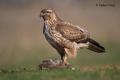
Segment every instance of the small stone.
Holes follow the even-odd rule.
[[[75,70],[74,66],[73,68],[72,66],[71,70]]]

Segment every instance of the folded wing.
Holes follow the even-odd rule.
[[[76,43],[84,42],[88,39],[86,38],[89,38],[89,33],[85,30],[81,28],[78,26],[73,25],[68,23],[63,23],[61,24],[57,24],[56,30],[65,38],[73,42],[78,42]]]

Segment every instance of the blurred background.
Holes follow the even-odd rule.
[[[38,65],[43,59],[58,58],[60,58],[59,54],[47,43],[42,32],[43,26],[43,21],[39,16],[41,10],[45,8],[51,8],[55,10],[59,17],[66,21],[68,21],[72,23],[80,26],[86,29],[91,33],[91,37],[93,38],[106,48],[106,53],[104,54],[97,54],[94,52],[85,49],[81,50],[79,50],[78,55],[76,59],[69,59],[70,63],[77,66],[90,65],[114,64],[120,64],[120,12],[120,1],[118,0],[66,0],[0,0],[0,68],[4,68],[25,67],[29,67]],[[111,5],[103,6],[96,6],[96,4],[113,4],[116,6],[109,6]]]

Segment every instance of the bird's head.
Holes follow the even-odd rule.
[[[51,9],[43,9],[42,11],[41,9],[40,16],[41,17],[45,20],[57,19],[56,18],[56,13]]]
[[[48,20],[51,22],[57,22],[55,21],[59,22],[57,21],[62,21],[57,15],[54,10],[50,9],[43,9],[42,11],[41,9],[40,16],[41,17],[45,20],[43,21]]]

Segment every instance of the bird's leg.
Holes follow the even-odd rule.
[[[73,58],[75,58],[77,54],[78,49],[81,48],[88,48],[89,46],[89,42],[85,43],[78,43],[80,44],[72,43],[70,47],[71,48],[64,48],[65,51],[67,55]]]
[[[69,63],[67,61],[67,55],[65,55],[61,57],[62,61],[62,65],[68,65]]]
[[[75,58],[77,54],[78,47],[76,43],[74,43],[69,47],[71,48],[64,48],[65,51],[67,55],[73,58]]]
[[[65,51],[68,56],[72,58],[76,57],[77,53],[77,49],[75,48],[70,48],[72,49],[65,48]]]

